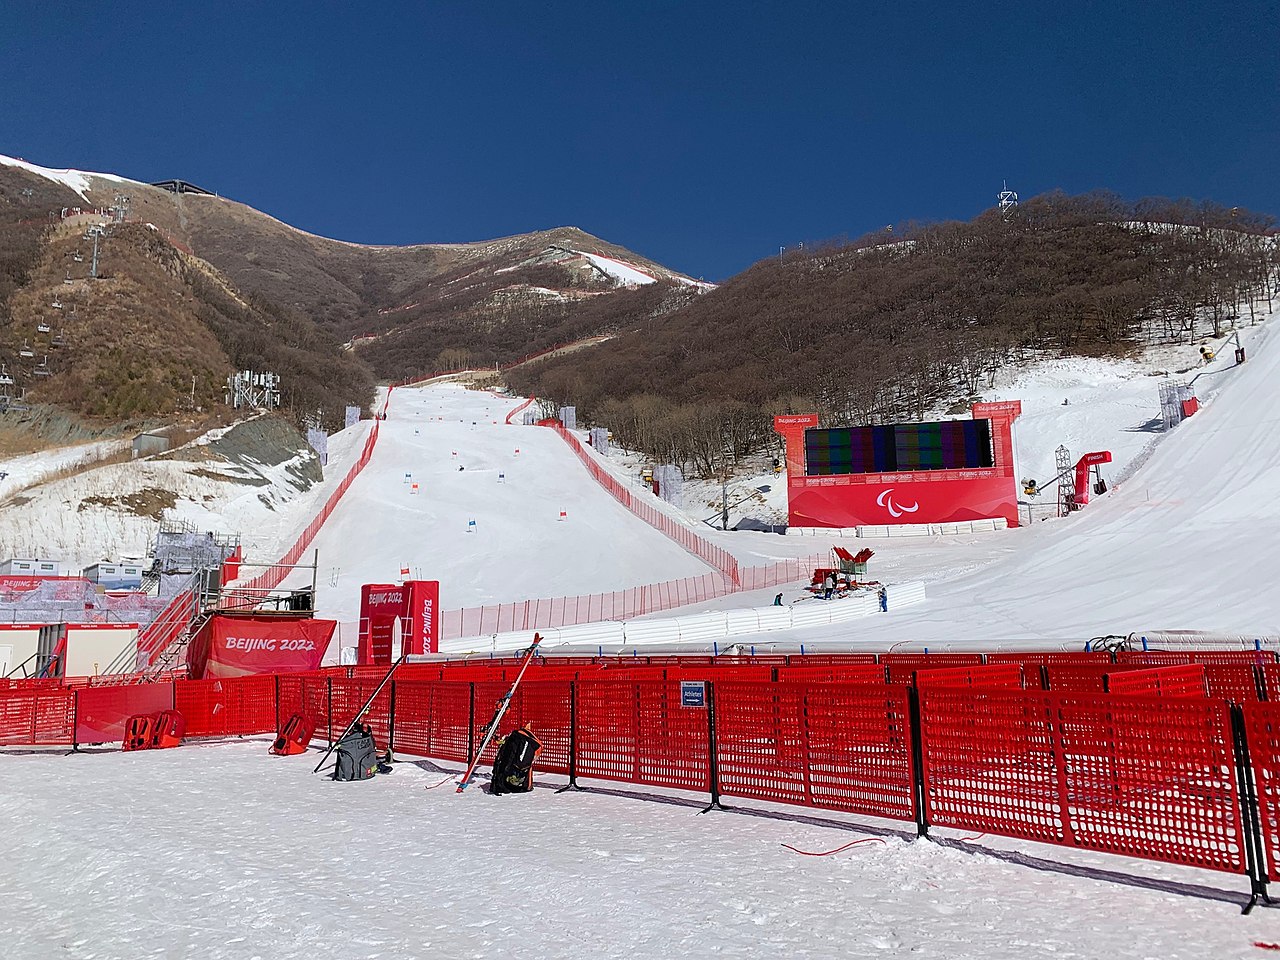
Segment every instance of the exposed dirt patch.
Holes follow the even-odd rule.
[[[252,486],[266,486],[271,482],[267,479],[262,477],[248,477],[221,473],[202,468],[189,471],[189,475],[220,481]]]
[[[295,427],[279,415],[265,415],[237,424],[220,437],[205,444],[190,445],[159,455],[157,459],[181,461],[221,460],[252,472],[263,466],[276,466],[296,458],[298,463],[289,465],[289,473],[297,478],[293,485],[303,491],[324,478],[318,458]],[[260,485],[258,481],[219,474],[215,478]]]
[[[152,487],[118,497],[110,497],[97,495],[84,498],[77,507],[78,513],[92,506],[127,512],[137,516],[159,520],[166,509],[171,509],[176,505],[177,497],[175,493],[167,490]]]

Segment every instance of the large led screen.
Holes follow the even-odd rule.
[[[961,469],[990,468],[994,466],[989,419],[979,419],[827,429],[810,429],[805,431],[806,475],[830,475]]]

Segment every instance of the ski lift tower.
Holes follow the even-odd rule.
[[[1069,450],[1064,445],[1060,445],[1055,452],[1058,477],[1058,517],[1067,515],[1076,508],[1076,501],[1075,474]]]
[[[105,234],[105,229],[100,225],[94,225],[89,227],[86,233],[86,239],[91,238],[94,243],[90,273],[90,277],[94,279],[98,278],[99,241]]]
[[[1008,219],[1014,209],[1018,204],[1018,196],[1016,192],[1008,189],[1007,181],[1002,181],[1003,185],[1003,189],[998,195],[998,204],[1003,219]]]
[[[117,224],[127,222],[132,197],[118,193],[114,195],[114,204],[108,209],[112,216],[112,222]]]

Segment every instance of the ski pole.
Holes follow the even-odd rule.
[[[366,702],[350,721],[340,737],[333,741],[313,772],[318,772],[336,747],[337,743],[347,736],[361,717],[368,709],[381,691],[390,680],[397,667],[404,662],[408,654],[404,652],[391,666],[386,675]]]

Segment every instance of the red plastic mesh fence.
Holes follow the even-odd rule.
[[[0,690],[0,745],[69,745],[73,743],[75,728],[75,691],[38,687],[30,690],[12,689]]]
[[[1272,664],[1277,662],[1275,650],[1220,650],[1216,651],[1121,651],[1117,653],[1117,662],[1130,663],[1146,666],[1156,666],[1192,663],[1215,664]]]
[[[982,654],[916,653],[906,653],[902,654],[886,653],[879,656],[879,662],[888,668],[889,683],[913,683],[916,670],[981,665],[983,661]]]
[[[331,709],[329,727],[331,732],[330,739],[341,736],[351,723],[359,718],[370,726],[379,749],[386,749],[388,742],[392,687],[390,683],[385,685],[362,715],[361,710],[377,688],[382,678],[375,679],[348,679],[336,678],[331,680]]]
[[[837,665],[847,663],[875,663],[879,661],[876,653],[841,653],[839,654],[811,654],[793,655],[785,658],[787,664],[795,666]]]
[[[907,689],[898,687],[843,684],[743,683],[730,681],[715,683],[717,773],[721,794],[836,809],[899,820],[914,818]]]
[[[1078,664],[1050,663],[1045,666],[1045,674],[1048,679],[1048,689],[1055,692],[1104,692],[1108,675],[1116,675],[1128,669],[1137,669],[1131,665],[1098,663],[1100,664],[1084,663]]]
[[[798,666],[783,666],[777,668],[777,680],[781,682],[790,681],[855,683],[860,684],[883,684],[887,681],[885,667],[875,663],[834,663]]]
[[[395,750],[401,752],[461,762],[468,762],[471,746],[471,686],[466,683],[420,680],[395,680]]]
[[[1203,664],[1183,664],[1147,669],[1127,670],[1107,675],[1107,689],[1110,693],[1128,695],[1147,695],[1167,697],[1205,697],[1207,692]]]
[[[1162,651],[1129,651],[1118,654],[1120,662],[1136,667],[1152,667],[1185,664],[1202,664],[1209,697],[1225,699],[1240,703],[1260,700],[1259,676],[1254,667],[1260,665],[1275,665],[1274,651],[1192,651],[1184,652]]]
[[[638,499],[615,477],[594,460],[575,435],[557,423],[552,426],[574,452],[590,474],[607,492],[638,517],[719,571],[734,584],[739,582],[737,559],[727,551],[713,544],[649,504]]]
[[[1023,666],[1019,662],[987,665],[949,667],[937,669],[918,669],[915,674],[915,686],[921,690],[936,686],[957,687],[989,687],[1022,689],[1023,685]],[[1039,687],[1037,674],[1035,687]]]
[[[585,681],[578,684],[577,725],[577,772],[578,776],[705,791],[709,790],[708,715],[706,708],[681,706],[680,682],[662,681],[619,682],[615,681]]]
[[[569,749],[571,730],[571,682],[567,679],[562,681],[526,680],[521,683],[503,717],[495,736],[480,758],[482,764],[491,764],[496,752],[499,738],[528,723],[543,747],[537,756],[536,769],[567,774],[569,767]],[[477,683],[474,740],[476,749],[480,746],[485,728],[492,718],[498,702],[510,689],[510,684]]]
[[[276,703],[276,679],[274,674],[233,678],[175,682],[174,687],[174,707],[185,719],[187,737],[214,736],[234,736],[275,732],[277,728]]]
[[[719,682],[726,681],[771,682],[774,678],[774,667],[767,665],[757,665],[744,664],[731,666],[666,666],[664,677],[668,680],[702,680]]]
[[[1280,702],[1280,664],[1267,664],[1256,668],[1261,672],[1266,700],[1272,702]]]
[[[1269,880],[1280,880],[1280,703],[1244,704],[1243,708],[1249,753],[1259,804],[1262,837]]]
[[[294,673],[279,676],[279,699],[277,713],[278,730],[292,714],[299,714],[315,724],[315,736],[320,739],[331,739],[330,729],[329,677],[319,673]]]
[[[1113,661],[1108,651],[1026,651],[1024,652],[1001,652],[985,654],[985,663],[990,664],[1016,662],[1027,664],[1109,664]]]
[[[935,688],[921,693],[923,759],[927,813],[931,823],[1051,842],[1143,858],[1240,873],[1245,867],[1227,704],[1208,700],[1080,696]]]

